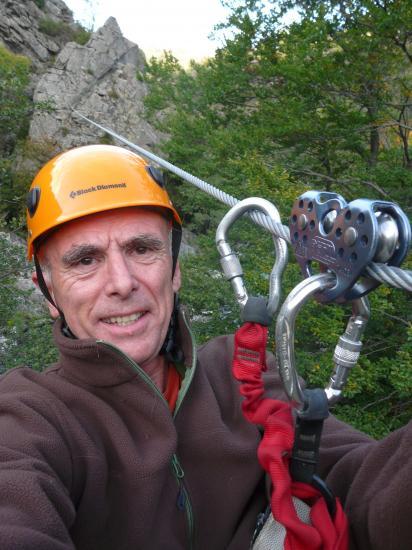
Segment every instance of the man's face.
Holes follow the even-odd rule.
[[[172,281],[172,259],[170,249],[170,223],[156,213],[137,208],[124,208],[92,215],[65,224],[54,233],[41,248],[47,265],[45,278],[55,302],[64,314],[67,323],[74,335],[80,338],[92,337],[110,342],[119,348],[147,370],[159,360],[158,354],[166,335],[173,307],[173,294],[180,288],[180,273],[178,265]]]

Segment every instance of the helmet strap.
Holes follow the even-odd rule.
[[[179,301],[178,293],[174,293],[174,305],[168,329],[165,340],[159,353],[160,355],[164,355],[168,361],[175,363],[181,363],[183,360],[183,352],[177,344],[176,334],[178,325]]]
[[[176,340],[176,335],[178,324],[179,302],[179,298],[178,293],[174,293],[174,303],[168,329],[165,340],[159,353],[160,355],[164,355],[168,361],[175,363],[179,363],[183,362],[183,352],[178,346]],[[173,223],[172,234],[172,279],[173,279],[177,263],[182,237],[182,230],[180,225]]]
[[[175,271],[177,263],[182,237],[182,229],[178,224],[174,223],[172,229],[172,262],[173,260],[172,269],[172,278],[173,278]]]
[[[51,305],[53,305],[59,313],[64,325],[66,325],[66,323],[63,312],[59,308],[54,301],[50,293],[44,278],[42,270],[36,254],[34,254],[34,260],[39,289],[40,289],[43,295]]]

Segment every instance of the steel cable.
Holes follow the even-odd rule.
[[[398,267],[393,266],[389,266],[385,264],[370,263],[365,270],[367,275],[384,284],[410,292],[412,292],[412,271],[404,270]]]
[[[89,118],[74,110],[73,113],[95,126],[154,162],[210,195],[230,207],[238,203],[240,200],[232,196],[156,155],[133,143],[127,139],[111,130],[95,122]],[[383,284],[407,291],[412,293],[412,271],[404,270],[400,268],[381,264],[371,263],[366,268],[365,273],[369,276]],[[290,232],[288,227],[280,223],[276,223],[263,213],[259,211],[253,211],[248,215],[254,222],[273,234],[282,238],[290,244]]]

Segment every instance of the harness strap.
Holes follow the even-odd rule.
[[[285,550],[347,550],[348,544],[347,520],[339,501],[336,498],[336,512],[333,519],[329,513],[325,502],[320,492],[309,484],[292,481],[289,469],[290,460],[294,441],[294,431],[291,404],[264,397],[264,386],[261,374],[266,370],[266,348],[268,328],[257,323],[247,322],[235,333],[235,345],[233,363],[233,373],[236,379],[241,382],[240,392],[244,397],[242,404],[243,415],[252,423],[263,426],[264,432],[258,450],[258,458],[261,465],[270,476],[272,482],[271,507],[273,517],[286,528]],[[310,517],[311,524],[307,525],[300,520],[293,504],[292,496],[300,498],[311,506]]]

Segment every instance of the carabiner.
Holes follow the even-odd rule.
[[[335,366],[334,370],[330,379],[329,385],[324,389],[330,406],[332,406],[340,399],[343,389],[346,384],[350,371],[356,364],[359,357],[362,346],[361,338],[364,332],[370,316],[370,309],[368,297],[364,296],[352,301],[352,315],[349,319],[345,332],[339,339],[338,343],[335,348],[333,359]]]
[[[312,295],[333,287],[336,283],[335,275],[328,273],[321,273],[305,279],[292,290],[284,302],[277,318],[275,338],[276,342],[276,354],[281,378],[286,392],[289,398],[301,413],[307,405],[305,393],[301,387],[295,362],[294,346],[295,320],[301,308]],[[339,342],[335,349],[334,359],[335,367],[328,386],[324,389],[329,407],[339,400],[348,377],[350,369],[356,364],[362,345],[360,339],[365,329],[370,314],[368,301],[366,296],[353,301],[353,313],[347,325],[344,335],[340,337]]]
[[[232,250],[227,240],[227,235],[230,227],[241,215],[250,210],[259,210],[263,212],[275,222],[281,223],[281,219],[277,208],[270,202],[256,196],[240,201],[228,211],[221,221],[216,232],[216,245],[221,257],[220,262],[226,279],[230,281],[234,290],[236,298],[242,310],[246,304],[248,297],[248,293],[243,280],[243,271],[239,260],[237,256]],[[268,313],[273,317],[279,305],[281,292],[281,279],[288,260],[288,253],[286,241],[277,236],[273,235],[273,239],[276,256],[275,262],[270,276],[269,295],[267,307]]]

